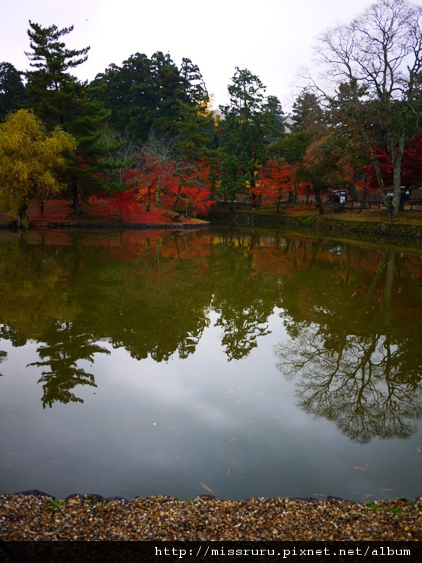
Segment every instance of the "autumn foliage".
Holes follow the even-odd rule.
[[[105,207],[102,212],[108,217],[114,216],[116,211],[118,212],[120,221],[136,217],[139,213],[139,204],[133,190],[127,190],[127,191],[115,193],[111,198],[105,197],[103,201],[105,201]],[[102,201],[102,198],[92,198],[92,200],[96,200]]]
[[[46,200],[56,196],[64,187],[62,180],[67,161],[67,157],[75,152],[77,145],[76,139],[58,127],[48,133],[42,121],[31,111],[22,109],[14,113],[9,114],[4,122],[0,123],[0,206],[12,216],[26,224],[28,223],[27,210],[32,201],[36,200],[42,210]]]
[[[290,191],[296,190],[296,173],[299,166],[287,163],[281,164],[275,160],[268,160],[267,164],[260,168],[258,173],[255,187],[251,189],[252,199],[256,204],[259,203],[265,206],[275,205],[278,211],[283,196]]]
[[[180,176],[180,181],[176,189],[174,188],[168,191],[165,199],[170,205],[173,200],[173,209],[182,208],[186,216],[206,215],[214,202],[211,198],[210,166],[202,159],[200,161],[193,164],[182,166],[182,172]]]
[[[137,169],[130,170],[124,175],[124,179],[129,188],[128,194],[144,206],[148,212],[152,205],[164,207],[182,211],[187,217],[206,214],[213,203],[211,199],[210,180],[210,168],[203,159],[193,164],[179,163],[172,161],[163,161],[147,153],[144,157],[144,165],[143,170]]]
[[[404,150],[403,158],[401,164],[401,177],[402,185],[410,189],[422,186],[422,139],[419,135],[412,138],[412,144],[409,148]],[[393,186],[393,174],[394,166],[389,152],[380,148],[376,148],[376,152],[380,166],[381,173],[384,185],[387,187]],[[364,168],[368,176],[366,191],[378,191],[379,185],[374,166],[370,165]]]
[[[126,183],[133,191],[138,201],[144,205],[148,212],[152,204],[156,203],[157,208],[160,201],[160,196],[175,188],[178,183],[178,176],[176,172],[176,167],[174,163],[161,160],[150,154],[147,153],[143,155],[143,170],[135,169],[131,169],[125,174],[123,178]]]

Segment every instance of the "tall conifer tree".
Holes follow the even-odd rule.
[[[12,64],[3,61],[0,65],[0,119],[2,119],[10,112],[19,109],[22,105],[25,98],[25,87],[22,81],[21,74]]]
[[[150,59],[144,54],[136,53],[123,62],[121,67],[113,64],[95,78],[92,84],[104,86],[97,96],[111,112],[110,126],[121,134],[127,134],[144,143],[152,134],[160,136],[167,141],[174,140],[178,143],[183,143],[181,127],[186,134],[187,126],[185,119],[191,121],[193,115],[201,114],[210,100],[199,68],[189,58],[183,58],[179,69],[169,54],[156,51]],[[202,125],[197,118],[196,126]],[[209,124],[205,123],[204,127],[208,130]]]
[[[47,27],[29,21],[29,34],[31,51],[26,53],[29,59],[32,70],[26,73],[28,104],[42,120],[49,131],[58,125],[77,139],[78,147],[75,157],[70,161],[67,171],[68,180],[76,213],[81,213],[79,198],[81,190],[85,195],[106,189],[111,190],[114,186],[106,180],[107,170],[117,165],[107,161],[114,147],[102,141],[109,118],[109,113],[101,102],[95,99],[95,89],[80,81],[69,72],[87,60],[89,47],[81,49],[67,49],[62,39],[73,30],[73,26],[61,29],[54,25]]]
[[[218,133],[221,140],[222,166],[223,173],[220,191],[225,200],[233,201],[237,193],[248,193],[250,188],[255,187],[255,177],[260,165],[264,163],[267,157],[266,149],[270,143],[274,143],[284,132],[284,117],[279,100],[274,96],[265,96],[266,88],[258,77],[248,70],[236,67],[236,71],[228,88],[230,103],[225,106],[220,106],[222,117],[218,129]]]

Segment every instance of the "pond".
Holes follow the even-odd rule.
[[[412,499],[421,494],[422,446],[422,251],[285,233],[207,229],[195,232],[147,232],[35,231],[26,236],[0,231],[0,494],[36,488],[62,499],[72,493],[96,493],[106,496],[170,495],[185,499],[206,493],[222,498],[335,496],[358,501],[403,497]]]

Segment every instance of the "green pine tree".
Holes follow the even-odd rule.
[[[265,97],[265,87],[258,77],[248,70],[236,67],[236,71],[228,88],[230,103],[226,106],[219,106],[223,116],[218,127],[218,134],[220,138],[222,158],[222,179],[220,193],[224,200],[233,201],[238,193],[247,193],[255,184],[255,175],[260,165],[266,161],[267,157],[266,148],[284,133],[284,117],[280,103],[276,97],[272,96]]]
[[[44,27],[30,21],[29,35],[31,51],[26,53],[29,59],[32,70],[26,73],[27,81],[27,103],[42,120],[49,131],[58,125],[77,139],[78,147],[75,157],[68,162],[67,179],[72,194],[74,207],[76,214],[82,213],[79,200],[81,192],[84,196],[101,191],[117,189],[113,183],[107,180],[107,171],[120,165],[112,162],[112,153],[115,148],[103,141],[110,115],[102,103],[95,98],[97,90],[85,82],[81,82],[69,72],[86,61],[89,47],[81,49],[67,49],[62,38],[72,31],[73,27],[58,29],[55,25]]]
[[[128,135],[142,143],[147,141],[151,136],[158,136],[169,142],[184,143],[180,136],[187,131],[187,124],[181,126],[181,122],[195,120],[194,127],[198,126],[199,117],[209,101],[208,94],[199,68],[189,58],[183,58],[180,68],[175,64],[170,55],[157,51],[149,58],[144,54],[136,53],[123,62],[121,67],[112,64],[91,83],[102,87],[97,96],[111,112],[110,126],[121,135]],[[190,138],[195,133],[189,132]]]
[[[25,87],[22,81],[21,74],[12,64],[3,61],[0,65],[0,120],[4,119],[7,114],[20,108],[25,100]]]

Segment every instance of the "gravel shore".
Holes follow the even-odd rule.
[[[404,541],[422,541],[422,502],[418,500],[414,502],[404,500],[382,501],[369,505],[333,499],[325,501],[256,498],[238,501],[199,497],[189,501],[166,497],[138,497],[130,501],[119,499],[106,500],[95,495],[73,495],[65,500],[57,500],[47,495],[37,494],[0,495],[0,540],[7,541],[235,541],[275,540],[280,541]]]

